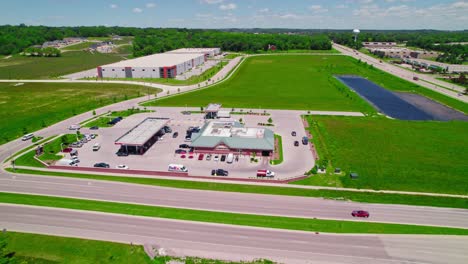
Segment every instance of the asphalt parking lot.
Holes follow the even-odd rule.
[[[258,163],[250,162],[250,156],[239,155],[239,159],[231,164],[219,160],[215,162],[213,153],[211,160],[206,160],[206,154],[202,160],[198,160],[199,154],[195,153],[192,155],[186,154],[184,159],[181,154],[175,154],[175,150],[179,148],[179,144],[191,144],[185,141],[185,132],[191,126],[202,126],[205,121],[202,114],[182,115],[183,108],[154,108],[157,112],[138,114],[125,118],[114,126],[109,128],[99,128],[99,130],[90,130],[82,127],[81,132],[85,134],[96,133],[98,137],[78,148],[80,162],[78,167],[93,167],[94,163],[104,162],[109,164],[111,169],[119,165],[127,165],[129,169],[157,171],[167,171],[169,164],[181,164],[187,167],[191,176],[210,176],[212,169],[223,169],[229,171],[229,177],[244,178],[255,178],[257,169],[269,169],[276,173],[275,178],[280,179],[295,177],[301,175],[315,164],[309,147],[301,144],[296,148],[293,144],[294,140],[300,141],[305,132],[299,115],[282,111],[272,111],[270,116],[232,115],[230,119],[237,119],[242,118],[246,125],[256,127],[259,122],[266,123],[268,118],[272,116],[275,126],[270,128],[276,133],[281,135],[283,139],[283,150],[284,162],[278,165],[270,165],[268,158],[257,157]],[[171,132],[165,135],[158,141],[143,155],[116,156],[119,146],[114,144],[115,140],[147,117],[159,117],[170,118],[168,125],[172,128],[172,132],[179,132],[178,138],[173,138]],[[91,149],[95,143],[99,143],[101,147],[97,152]],[[291,136],[292,129],[298,133],[296,137]]]

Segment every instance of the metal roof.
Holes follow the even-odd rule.
[[[166,52],[167,53],[172,53],[177,54],[177,53],[181,54],[186,53],[202,53],[213,52],[215,53],[219,51],[221,49],[219,48],[180,48],[182,49],[178,49]]]
[[[220,109],[222,105],[220,104],[211,103],[206,107],[205,112],[218,112]]]
[[[139,146],[143,145],[152,137],[158,132],[168,123],[169,119],[167,118],[152,118],[150,117],[145,119],[133,128],[127,132],[115,141],[115,144],[120,145],[126,145]]]
[[[218,121],[212,121],[204,125],[199,133],[192,134],[192,140],[191,147],[202,147],[213,148],[222,143],[232,149],[242,149],[265,150],[274,151],[274,133],[270,129],[262,128],[248,128],[244,127],[238,122],[234,122],[230,121],[226,122]]]
[[[168,67],[176,65],[204,56],[203,54],[197,53],[186,53],[182,54],[164,53],[158,53],[160,54],[155,54],[128,60],[124,60],[119,62],[100,66],[103,67],[156,67]]]

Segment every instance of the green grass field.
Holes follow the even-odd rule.
[[[246,108],[301,109],[357,111],[372,112],[374,111],[366,102],[349,90],[332,76],[332,65],[344,62],[353,66],[352,62],[341,56],[315,56],[293,55],[280,55],[276,56],[259,56],[248,58],[236,72],[232,78],[221,84],[203,90],[174,97],[155,101],[150,105],[169,106],[204,106],[211,102],[221,102],[225,107]]]
[[[321,197],[325,199],[346,200],[369,203],[394,204],[456,208],[468,209],[468,199],[452,197],[443,197],[420,195],[415,195],[382,193],[360,192],[324,189],[303,189],[288,187],[263,186],[242,184],[233,184],[214,182],[201,182],[186,180],[177,180],[146,178],[98,175],[94,174],[67,173],[52,171],[44,171],[21,169],[17,169],[15,173],[30,174],[40,176],[50,176],[111,181],[138,184],[160,186],[177,188],[219,191],[229,192],[250,193],[308,197]],[[7,168],[6,171],[13,172],[13,169]]]
[[[14,253],[14,258],[18,263],[41,264],[55,264],[60,263],[83,264],[97,263],[104,264],[148,264],[152,263],[157,264],[164,264],[170,262],[170,260],[176,260],[184,263],[195,264],[272,264],[273,262],[266,260],[259,260],[236,262],[188,257],[158,256],[152,262],[141,247],[143,246],[92,240],[35,234],[14,232],[8,232],[4,235],[0,233],[0,239],[5,238],[6,244],[5,252]]]
[[[118,54],[111,54],[91,53],[82,51],[64,52],[61,57],[56,58],[36,57],[32,57],[14,56],[8,59],[4,59],[0,61],[0,79],[44,79],[57,78],[64,75],[94,68],[100,65],[116,62],[124,59]]]
[[[272,55],[250,57],[241,65],[232,78],[218,85],[198,91],[153,101],[146,104],[160,106],[190,106],[197,107],[206,105],[211,102],[221,102],[225,107],[244,108],[296,109],[311,110],[359,111],[363,112],[374,113],[374,109],[357,95],[332,76],[344,74],[360,75],[390,90],[419,93],[464,112],[468,114],[468,104],[456,100],[424,88],[381,71],[347,56],[308,55]]]
[[[366,222],[331,220],[259,215],[209,211],[144,205],[69,198],[10,193],[6,193],[0,192],[0,202],[4,203],[21,204],[60,208],[74,209],[140,216],[163,218],[203,222],[272,228],[294,230],[335,233],[361,233],[384,234],[435,234],[458,235],[468,235],[468,229],[427,226],[408,225],[404,224],[372,223]]]
[[[0,122],[0,145],[13,139],[81,113],[88,111],[110,104],[144,95],[148,92],[148,88],[140,86],[117,84],[106,84],[96,83],[84,84],[62,83],[25,83],[24,85],[14,86],[13,83],[0,83],[0,120],[10,120],[10,122]],[[156,91],[152,88],[153,95]]]
[[[142,246],[92,240],[43,235],[13,232],[7,232],[7,235],[0,234],[0,236],[6,236],[7,245],[6,252],[14,252],[15,258],[21,263],[24,261],[31,264],[47,264],[68,263],[79,264],[102,263],[114,263],[125,264],[129,263],[148,264],[152,262],[144,251]]]
[[[325,158],[332,162],[329,171],[338,166],[347,173],[351,171],[359,173],[359,179],[353,180],[346,176],[336,178],[341,186],[353,188],[367,188],[372,189],[461,194],[468,195],[468,179],[467,175],[468,167],[468,141],[466,140],[467,122],[418,122],[394,120],[378,117],[324,117],[315,116],[309,117],[311,121],[311,131],[321,159]],[[294,183],[301,184],[319,184],[320,177],[313,177]]]

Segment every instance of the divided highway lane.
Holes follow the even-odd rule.
[[[238,193],[181,189],[112,182],[68,178],[20,175],[5,175],[0,178],[0,192],[11,192],[90,199],[160,206],[218,211],[311,218],[382,222],[423,225],[442,226],[468,228],[468,210],[459,209],[397,205],[373,204],[328,200],[316,198]],[[358,209],[368,210],[372,216],[368,219],[360,219],[354,218],[350,215],[351,211]]]
[[[181,256],[196,256],[221,259],[246,260],[257,258],[265,258],[284,263],[441,263],[468,263],[468,237],[446,236],[368,235],[339,235],[289,231],[192,222],[118,215],[79,211],[0,204],[0,227],[8,230],[93,239],[139,244],[149,244],[164,248],[170,255]]]

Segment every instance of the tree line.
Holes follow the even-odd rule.
[[[134,40],[134,56],[139,56],[163,52],[170,50],[181,48],[200,47],[220,47],[222,50],[240,52],[238,51],[255,53],[268,50],[269,45],[274,45],[277,50],[283,51],[295,49],[298,50],[331,50],[331,44],[329,39],[325,34],[311,35],[264,34],[260,34],[237,32],[226,32],[215,30],[199,30],[177,29],[160,29],[146,32],[150,34],[140,35],[136,36]]]
[[[102,26],[58,27],[36,26],[28,26],[21,24],[16,26],[12,25],[6,25],[0,26],[0,54],[4,55],[17,54],[34,45],[39,45],[46,41],[59,40],[68,37],[106,37],[111,35],[130,36],[135,36],[134,48],[136,56],[165,51],[172,49],[186,47],[220,47],[224,50],[233,51],[240,51],[255,52],[267,49],[269,44],[275,45],[278,50],[299,49],[332,49],[328,38],[325,34],[303,35],[291,35],[274,33],[260,34],[241,32],[227,32],[220,30],[186,29],[182,28],[175,29],[165,28],[109,27]]]

